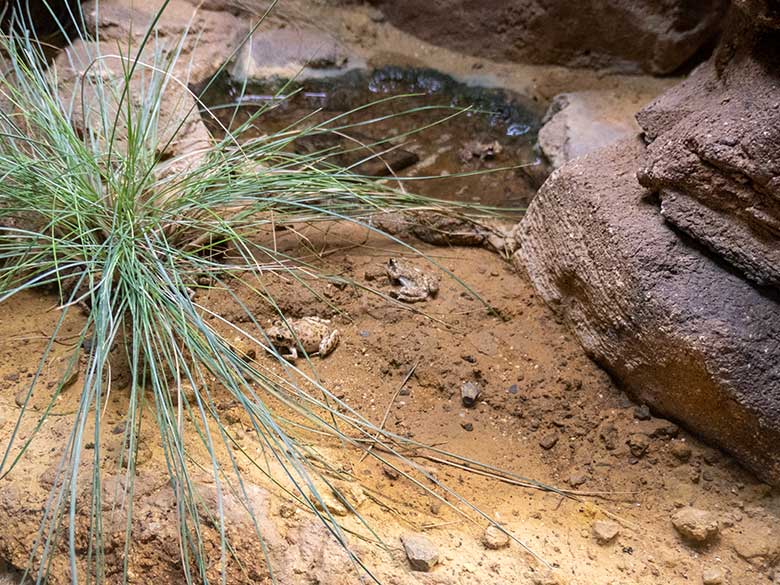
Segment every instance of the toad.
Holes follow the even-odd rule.
[[[302,348],[305,353],[310,356],[317,355],[322,359],[333,351],[340,341],[340,332],[331,326],[331,321],[317,317],[311,316],[298,319],[289,319],[285,322],[277,321],[266,332],[273,346],[280,351],[286,350],[290,352],[282,356],[292,360],[298,359],[298,349]]]
[[[424,301],[434,297],[437,293],[439,288],[439,280],[435,275],[427,273],[402,259],[391,258],[386,265],[386,273],[392,283],[402,287],[391,295],[399,300],[409,303]]]

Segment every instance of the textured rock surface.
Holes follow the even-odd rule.
[[[85,136],[95,133],[101,140],[107,138],[107,134],[101,131],[101,108],[107,113],[108,119],[113,119],[120,110],[120,101],[124,87],[122,58],[117,50],[116,44],[106,41],[95,43],[78,40],[58,55],[54,63],[60,94],[65,102],[73,105],[72,121],[78,132]],[[157,124],[157,142],[168,160],[158,171],[162,174],[169,174],[178,172],[197,162],[202,151],[212,140],[200,116],[193,97],[185,87],[172,82],[165,87]],[[139,106],[144,102],[151,103],[150,93],[153,86],[149,76],[134,76],[130,86],[130,99],[136,100]],[[112,148],[124,152],[127,148],[127,136],[124,118],[120,114],[118,131],[114,137]],[[144,52],[143,60],[151,62],[154,56]],[[100,89],[96,81],[99,77],[105,89]]]
[[[407,533],[401,538],[407,558],[413,570],[417,571],[426,572],[432,571],[438,563],[439,559],[438,550],[434,543],[426,536],[420,533]]]
[[[672,523],[675,529],[683,539],[693,544],[700,545],[710,543],[716,539],[719,533],[719,525],[716,517],[708,511],[690,507],[686,507],[681,509],[672,516]]]
[[[609,67],[629,71],[641,70],[654,73],[669,73],[690,59],[700,47],[716,34],[727,3],[722,0],[705,0],[698,2],[664,2],[612,0],[589,0],[585,2],[561,2],[557,0],[488,0],[478,3],[467,0],[435,0],[422,3],[416,0],[380,0],[378,4],[390,22],[432,43],[495,60],[558,64],[577,67]]]
[[[224,10],[229,2],[212,3],[211,8],[220,8],[215,10],[183,0],[170,0],[156,25],[157,43],[164,43],[173,48],[184,38],[180,58],[175,69],[176,76],[185,83],[198,84],[208,79],[232,56],[248,32],[247,27],[240,18]],[[99,28],[101,40],[115,45],[118,41],[124,46],[130,38],[135,45],[140,42],[161,6],[159,0],[99,0],[99,11],[92,0],[82,5],[87,27],[94,34]]]
[[[707,246],[760,285],[780,286],[780,126],[780,31],[751,32],[748,22],[737,18],[732,25],[731,35],[710,62],[700,67],[685,82],[669,91],[639,114],[639,122],[653,142],[648,149],[648,161],[639,174],[640,182],[660,195],[662,213],[667,220]]]
[[[623,139],[636,136],[641,130],[635,119],[638,110],[657,95],[650,94],[627,94],[614,91],[591,90],[561,94],[555,97],[544,119],[544,124],[539,133],[538,141],[541,149],[554,168],[558,168],[569,161]]]
[[[517,233],[521,249],[514,256],[516,264],[525,266],[535,286],[548,303],[560,309],[591,356],[624,383],[629,392],[664,415],[680,421],[699,434],[731,452],[763,478],[780,484],[780,454],[776,447],[780,438],[780,306],[777,294],[758,289],[706,255],[698,245],[678,236],[658,213],[657,204],[638,183],[635,174],[645,155],[643,145],[638,139],[617,144],[581,158],[556,171],[538,193]]]
[[[620,526],[616,522],[609,520],[600,520],[594,522],[591,527],[595,540],[601,545],[606,545],[613,541],[620,534]]]
[[[150,99],[151,67],[162,62],[157,53],[180,50],[179,57],[166,73],[168,80],[165,85],[156,136],[165,162],[156,170],[160,176],[175,175],[197,163],[212,139],[200,116],[195,99],[189,87],[207,81],[233,54],[243,39],[241,20],[229,12],[211,11],[182,0],[171,0],[155,25],[156,36],[144,47],[130,89],[131,98],[137,102]],[[122,0],[101,0],[98,7],[94,1],[83,4],[83,12],[88,30],[94,34],[99,29],[100,43],[78,40],[58,55],[55,61],[60,92],[66,102],[73,104],[73,122],[82,134],[87,135],[100,124],[98,101],[102,101],[111,118],[116,114],[123,87],[123,67],[120,54],[135,57],[148,28],[155,18],[161,4],[153,0],[138,0],[129,4]],[[115,138],[114,148],[125,150],[126,135],[120,131]],[[105,84],[114,86],[114,91],[96,89],[98,77]]]
[[[359,66],[360,62],[351,62],[346,50],[331,36],[313,29],[295,28],[259,30],[253,34],[251,40],[242,45],[230,69],[231,76],[238,81],[257,81],[275,77],[301,80],[311,77],[317,77],[344,69],[349,66]]]

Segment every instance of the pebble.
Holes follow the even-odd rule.
[[[541,572],[534,572],[528,571],[525,575],[526,580],[530,581],[534,585],[559,585],[559,582],[554,573],[548,569]]]
[[[686,462],[690,459],[692,454],[692,450],[690,446],[686,443],[682,441],[675,441],[671,447],[671,452],[673,456],[682,462]]]
[[[468,422],[461,422],[461,427],[468,432],[469,432],[473,431],[474,427],[472,423]]]
[[[400,472],[396,469],[385,464],[382,468],[383,472],[386,476],[392,480],[396,480],[400,478]]]
[[[587,474],[583,471],[575,471],[571,473],[568,479],[568,482],[571,487],[579,487],[587,482]]]
[[[510,542],[509,536],[495,525],[491,525],[486,528],[482,538],[482,542],[486,549],[498,550],[509,546]]]
[[[461,386],[461,398],[462,404],[466,407],[472,407],[476,402],[481,392],[481,388],[479,384],[470,381],[466,381]]]
[[[703,585],[723,585],[725,581],[724,580],[724,575],[723,571],[719,568],[715,567],[705,568],[702,574],[702,581]]]
[[[620,527],[616,522],[607,520],[594,521],[591,528],[594,536],[598,544],[605,545],[613,541],[620,534]]]
[[[645,404],[637,406],[634,410],[634,417],[638,420],[645,421],[651,419],[651,413],[649,407]]]
[[[684,507],[672,516],[672,522],[674,527],[681,537],[691,543],[700,545],[707,544],[715,540],[719,533],[719,528],[717,518],[710,512],[692,507]]]
[[[636,433],[629,436],[627,441],[631,454],[638,459],[643,457],[647,452],[650,445],[650,441],[649,437],[643,434]]]
[[[543,437],[539,442],[539,444],[543,449],[548,450],[554,447],[557,443],[559,439],[559,435],[552,433]]]
[[[434,543],[426,536],[420,533],[407,533],[401,537],[405,553],[413,570],[424,572],[430,572],[435,567],[439,560],[438,550]]]

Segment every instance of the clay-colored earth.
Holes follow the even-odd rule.
[[[341,317],[297,285],[268,281],[289,317],[316,315],[331,318],[341,331],[341,343],[329,357],[314,361],[321,380],[348,404],[378,424],[390,402],[387,430],[581,495],[571,498],[512,485],[423,459],[415,459],[463,497],[502,522],[514,535],[554,568],[563,582],[582,585],[613,584],[700,583],[703,570],[719,568],[733,585],[769,582],[770,567],[778,558],[780,497],[717,451],[703,445],[672,424],[639,411],[590,360],[535,295],[526,279],[495,254],[471,248],[430,248],[421,249],[468,284],[502,316],[492,316],[454,280],[442,274],[439,296],[417,307],[424,315],[364,292],[323,285],[323,296],[346,311]],[[383,553],[362,542],[358,547],[386,583],[545,583],[538,563],[515,543],[503,550],[488,550],[480,543],[487,521],[468,521],[370,459],[360,462],[360,452],[312,438],[313,442],[361,485],[368,497],[359,510],[392,549]],[[281,573],[285,583],[358,583],[336,545],[322,545],[329,540],[312,514],[296,507],[244,459],[238,463],[255,493],[258,513],[276,558],[289,568]],[[14,565],[23,566],[40,518],[40,508],[52,484],[52,475],[77,402],[80,380],[56,402],[54,416],[43,427],[22,464],[0,484],[0,552]],[[172,497],[162,474],[163,455],[152,423],[143,434],[137,486],[139,533],[131,559],[131,582],[143,583],[176,578],[176,529],[169,506]],[[0,327],[2,444],[6,445],[18,409],[14,399],[31,376],[57,314],[46,295],[26,295],[4,305]],[[382,269],[388,258],[406,255],[402,248],[373,237],[363,249],[349,249],[333,232],[327,238],[332,253],[324,261],[329,269],[386,292],[393,290]],[[678,508],[690,505],[712,512],[720,525],[720,538],[706,549],[696,549],[681,541],[670,520]],[[432,573],[412,573],[400,548],[401,533],[423,530],[439,548],[441,563]],[[112,434],[122,423],[127,402],[120,387],[113,390],[104,415],[106,458],[116,457],[121,435]],[[258,456],[258,442],[233,403],[224,402],[219,411],[248,454]],[[238,529],[234,535],[241,558],[255,558],[249,574],[231,573],[237,582],[248,582],[264,574],[253,535]],[[591,531],[594,520],[615,520],[621,529],[612,543],[599,545]],[[460,388],[465,380],[479,383],[483,394],[472,409],[461,405]],[[197,297],[205,305],[222,307],[228,317],[240,315],[227,306],[225,294],[215,290]],[[53,372],[48,370],[32,406],[42,408]],[[273,315],[266,307],[246,297],[261,323]],[[390,401],[413,364],[418,364],[403,393]],[[109,533],[122,527],[121,514],[106,518]],[[434,270],[423,258],[409,257],[420,269]],[[241,510],[231,510],[228,519],[241,527]],[[275,368],[273,358],[260,352],[258,361]],[[64,352],[72,325],[61,333]],[[109,562],[119,560],[120,549],[109,552]],[[351,514],[345,524],[358,527]]]
[[[634,404],[589,358],[533,291],[526,277],[497,255],[481,249],[418,246],[498,310],[495,316],[453,279],[397,244],[350,230],[321,234],[310,229],[306,235],[323,244],[321,261],[331,271],[385,292],[393,290],[382,269],[388,258],[405,256],[422,270],[437,272],[442,282],[436,299],[410,307],[395,305],[362,290],[317,284],[325,298],[345,311],[339,315],[300,286],[265,277],[288,317],[330,317],[341,332],[341,344],[325,360],[313,360],[321,380],[350,406],[378,425],[388,408],[387,430],[567,491],[571,497],[520,486],[419,457],[412,459],[504,526],[552,568],[560,582],[576,585],[702,584],[704,573],[721,574],[723,584],[756,585],[780,581],[780,495],[735,464],[732,459]],[[486,548],[481,541],[488,522],[470,511],[465,519],[419,487],[414,486],[356,450],[311,435],[307,439],[368,496],[358,509],[389,548],[385,551],[353,537],[349,539],[382,582],[392,584],[543,584],[551,582],[543,566],[515,542],[500,551]],[[290,1],[295,22],[312,21],[336,35],[370,64],[424,64],[461,78],[505,87],[545,101],[558,92],[606,87],[624,89],[631,99],[657,93],[672,82],[552,68],[490,63],[424,44],[375,19],[369,8],[321,6],[298,12]],[[297,506],[244,457],[237,460],[281,581],[286,585],[359,583],[347,559],[313,514]],[[79,397],[80,378],[62,395],[19,466],[0,481],[0,557],[15,567],[25,567]],[[164,458],[149,405],[139,455],[133,547],[129,558],[131,583],[181,582],[181,572],[173,496],[164,471]],[[6,448],[19,412],[19,399],[30,380],[58,316],[53,297],[38,293],[17,297],[0,306],[0,449]],[[242,564],[229,562],[229,583],[263,582],[268,576],[258,543],[239,504],[232,500],[226,510],[231,541]],[[121,384],[116,384],[104,409],[104,432],[108,503],[122,489],[115,473],[127,403]],[[671,523],[673,514],[687,505],[711,512],[719,525],[719,537],[702,549],[683,542]],[[423,531],[438,547],[440,563],[431,573],[411,572],[399,536],[410,531]],[[228,422],[228,430],[252,459],[260,456],[259,443],[235,404],[218,396],[218,414]],[[120,580],[124,515],[116,509],[106,515],[108,580]],[[55,359],[46,367],[31,410],[45,408],[61,364]],[[204,529],[210,580],[219,578],[219,541],[212,525]],[[241,317],[224,292],[199,293],[198,302],[221,309],[229,320]],[[620,533],[606,545],[596,541],[594,523],[603,519],[617,524]],[[56,357],[67,355],[79,317],[74,313],[55,346]],[[460,387],[469,380],[483,389],[476,405],[468,409],[461,404]],[[57,554],[53,566],[54,582],[69,582],[66,555]],[[206,503],[213,503],[214,488],[205,471],[195,478]],[[271,319],[271,310],[242,291],[258,321]],[[18,434],[21,441],[30,436],[37,417],[27,417]],[[257,362],[281,372],[274,360],[260,351]],[[192,459],[206,463],[204,451],[193,441]],[[341,521],[365,535],[352,513]],[[402,382],[416,363],[405,389],[395,396]],[[422,478],[425,487],[444,493]]]

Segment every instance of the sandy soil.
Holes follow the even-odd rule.
[[[439,296],[410,310],[352,288],[323,287],[322,295],[345,311],[340,314],[299,287],[285,282],[269,282],[289,317],[331,317],[341,331],[341,343],[327,359],[313,361],[321,380],[377,425],[389,407],[388,430],[575,493],[573,497],[529,489],[420,458],[413,459],[494,518],[554,569],[554,580],[574,585],[640,585],[702,583],[706,571],[712,584],[748,585],[780,582],[780,495],[739,467],[730,458],[634,404],[589,358],[533,291],[526,277],[489,251],[465,248],[422,248],[499,311],[494,317],[456,282],[442,272]],[[486,520],[465,519],[370,458],[360,462],[360,452],[313,437],[310,441],[369,496],[359,509],[390,547],[383,551],[353,537],[352,542],[385,584],[539,584],[555,582],[517,542],[497,551],[482,544]],[[370,64],[426,65],[476,84],[505,87],[543,101],[564,90],[621,87],[639,101],[674,82],[554,68],[489,63],[422,43],[388,26],[368,7],[306,6],[283,2],[298,24],[312,23],[338,37]],[[358,584],[359,580],[312,514],[300,508],[268,482],[248,458],[238,463],[248,481],[282,583]],[[79,395],[83,375],[56,401],[55,410],[31,444],[23,463],[0,481],[0,557],[20,568],[26,563]],[[130,577],[132,583],[179,582],[180,572],[172,495],[165,479],[163,456],[153,424],[143,430]],[[57,318],[53,299],[42,293],[16,298],[0,307],[0,449],[5,449],[19,412],[19,402]],[[401,247],[373,238],[363,248],[350,248],[331,233],[324,261],[331,270],[387,292],[393,290],[382,269],[388,258],[407,255]],[[230,509],[231,536],[245,568],[231,566],[230,583],[263,582],[267,578],[256,540],[240,510]],[[698,547],[683,541],[670,522],[676,511],[690,505],[711,512],[718,521],[718,535],[708,546]],[[400,535],[412,531],[424,531],[438,548],[441,563],[430,573],[412,572],[402,549]],[[118,384],[106,406],[105,449],[109,470],[115,469],[128,398]],[[31,408],[43,410],[78,322],[76,315],[65,327]],[[228,428],[250,455],[258,455],[258,442],[233,402],[223,401],[218,411],[229,421]],[[107,561],[114,570],[121,567],[123,515],[113,512],[106,521],[111,538]],[[225,292],[200,293],[199,302],[218,307],[238,321],[239,313],[227,305]],[[593,534],[594,521],[615,522],[620,531],[610,543],[600,544]],[[481,399],[470,409],[461,404],[460,387],[469,380],[482,386]],[[58,583],[67,581],[66,558],[60,553],[53,564]],[[219,552],[213,527],[205,532],[210,554],[218,566]],[[261,322],[273,316],[266,306],[246,296]],[[29,437],[36,417],[29,417],[19,430],[21,439]],[[208,501],[214,487],[204,475],[197,479]],[[421,270],[439,272],[420,257],[409,257]],[[256,359],[269,368],[279,367],[260,351]],[[417,364],[403,392],[395,396],[405,376]],[[351,513],[342,522],[358,530],[358,523]],[[108,473],[109,488],[122,482]],[[276,21],[294,22],[282,11]],[[351,233],[350,245],[364,236]],[[194,460],[205,457],[194,447]]]
[[[495,518],[555,569],[560,582],[582,585],[700,583],[705,570],[719,569],[731,585],[768,583],[779,552],[780,496],[739,468],[730,458],[701,444],[671,423],[639,410],[584,354],[579,346],[535,296],[528,282],[496,255],[476,248],[422,248],[445,268],[451,269],[502,315],[494,318],[456,282],[443,274],[439,296],[417,307],[425,316],[364,292],[325,286],[322,293],[346,312],[340,316],[299,287],[281,282],[271,284],[289,317],[316,316],[332,318],[342,333],[341,343],[329,357],[314,362],[321,379],[350,405],[378,424],[389,405],[388,430],[524,476],[584,494],[573,499],[511,485],[419,458],[442,481]],[[539,564],[515,543],[503,550],[488,550],[480,543],[487,521],[467,521],[400,477],[395,479],[370,458],[360,463],[360,453],[314,439],[316,445],[340,463],[371,497],[359,509],[393,549],[384,553],[360,543],[359,547],[387,583],[548,583]],[[70,417],[48,419],[22,465],[0,483],[0,554],[22,566],[37,524]],[[0,446],[5,446],[18,411],[15,398],[36,368],[36,360],[56,315],[48,297],[27,295],[4,306],[0,324]],[[250,483],[265,491],[266,527],[279,540],[279,550],[299,548],[301,567],[286,583],[358,583],[338,551],[327,545],[311,514],[296,508],[248,464],[242,467]],[[176,575],[171,517],[161,516],[159,525],[147,523],[166,497],[162,453],[151,424],[145,435],[139,471],[145,531],[160,529],[140,540],[132,564],[132,582],[145,583]],[[366,248],[327,256],[328,268],[386,292],[394,290],[382,271],[387,258],[405,255],[398,246],[372,239]],[[669,520],[677,509],[689,505],[713,512],[720,526],[718,539],[703,549],[683,543]],[[439,548],[441,563],[432,573],[412,573],[400,548],[400,534],[422,529]],[[126,400],[116,388],[106,410],[107,429],[122,424]],[[609,544],[598,544],[592,532],[593,521],[613,519],[620,532]],[[229,426],[250,453],[259,443],[237,414]],[[470,380],[482,387],[481,399],[471,409],[461,405],[460,386]],[[68,413],[75,407],[80,380],[56,402],[56,412]],[[225,307],[225,294],[214,290],[199,297],[204,304]],[[413,364],[418,364],[403,393],[390,401]],[[261,321],[272,314],[256,299],[252,308]],[[423,258],[410,258],[421,269],[436,272]],[[117,436],[105,431],[109,458]],[[239,547],[250,552],[252,539],[244,535]],[[235,405],[225,401],[221,415],[236,411]],[[274,368],[272,358],[261,353],[257,359]],[[44,381],[54,380],[55,367],[45,370]],[[33,400],[35,409],[44,406],[46,395]],[[152,552],[167,545],[170,558]],[[330,235],[332,250],[344,246]]]

